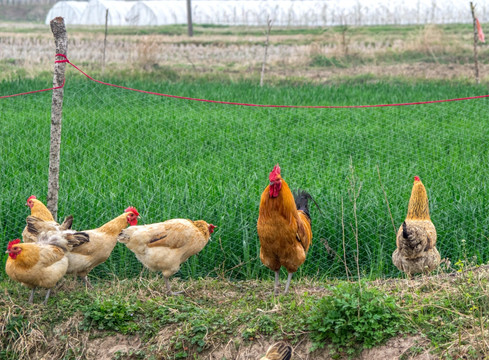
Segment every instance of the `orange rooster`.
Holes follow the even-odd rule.
[[[290,360],[292,355],[292,347],[284,342],[279,342],[270,346],[265,356],[260,359],[261,360]]]
[[[289,273],[285,289],[285,295],[288,291],[292,275],[305,260],[307,253],[312,241],[311,221],[308,208],[308,200],[312,198],[306,191],[299,191],[295,198],[285,180],[281,176],[278,163],[269,174],[270,184],[266,187],[261,196],[257,229],[260,242],[260,258],[263,264],[275,272],[274,294],[278,294],[279,278],[279,270],[283,265]]]
[[[429,213],[429,205],[426,190],[419,177],[415,175],[414,184],[408,206],[408,212],[405,220],[398,231],[396,241],[397,247],[392,256],[393,264],[400,270],[411,276],[412,274],[429,272],[437,268],[440,263],[441,258],[436,246],[437,235],[435,227],[431,221]]]
[[[32,195],[27,200],[26,204],[31,210],[31,216],[34,216],[41,220],[45,221],[46,230],[56,230],[54,229],[64,230],[71,229],[73,218],[71,215],[66,217],[62,225],[59,225],[54,219],[51,213],[45,205],[41,201],[37,200],[36,196]],[[22,238],[24,243],[31,243],[37,241],[37,236],[30,232],[27,225],[22,232]]]
[[[6,253],[9,255],[6,264],[6,274],[13,280],[20,282],[24,285],[32,289],[29,299],[29,303],[33,302],[35,288],[42,287],[48,289],[44,302],[46,304],[50,294],[51,290],[64,275],[68,268],[68,259],[65,255],[74,248],[88,241],[88,236],[83,233],[51,231],[41,234],[36,243],[20,243],[20,238],[9,242]]]
[[[146,267],[154,271],[162,271],[167,289],[170,294],[175,295],[179,292],[172,292],[169,281],[169,277],[176,273],[179,269],[181,264],[186,261],[189,257],[201,251],[208,242],[214,230],[215,226],[202,220],[195,221],[184,219],[172,219],[164,222],[138,226],[133,226],[122,231],[116,240],[125,244],[136,256],[139,261]]]

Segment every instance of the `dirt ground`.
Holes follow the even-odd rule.
[[[371,349],[365,350],[355,359],[362,360],[389,360],[398,359],[404,355],[403,359],[422,360],[434,360],[436,358],[425,352],[420,354],[412,355],[408,354],[409,349],[417,344],[421,344],[424,340],[420,337],[416,336],[400,336],[389,340],[385,345]],[[88,341],[86,349],[86,359],[111,360],[115,356],[124,354],[128,355],[137,351],[142,345],[142,341],[137,337],[119,335],[115,335]],[[231,340],[225,345],[219,346],[203,353],[199,357],[199,359],[214,360],[232,359],[237,360],[257,360],[261,358],[272,343],[265,341],[256,341],[249,345],[236,345],[240,342]],[[333,359],[329,354],[328,350],[319,350],[313,353],[309,353],[308,349],[312,346],[309,342],[301,342],[293,347],[293,360],[329,360]],[[169,338],[168,331],[162,330],[159,336],[159,342],[163,342]]]

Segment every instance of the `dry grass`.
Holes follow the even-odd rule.
[[[315,30],[310,33],[288,31],[278,28],[271,31],[266,73],[273,79],[303,78],[308,81],[329,81],[333,78],[355,76],[365,74],[381,77],[387,76],[426,79],[469,79],[473,77],[472,60],[472,32],[470,27],[426,25],[428,26],[392,28],[392,32],[351,27],[345,29],[329,28],[320,33]],[[118,29],[109,30],[106,53],[107,72],[114,73],[126,70],[148,72],[154,72],[163,67],[169,67],[180,75],[198,77],[202,74],[235,77],[259,77],[261,62],[263,58],[265,37],[258,29],[240,28],[209,29],[196,27],[196,36],[189,38],[184,35],[149,34],[140,36],[135,28],[134,34],[117,34]],[[33,77],[41,71],[51,71],[54,51],[52,36],[47,26],[30,24],[22,28],[21,24],[14,26],[0,23],[0,66],[1,70],[0,80],[11,78],[18,67],[26,69],[26,76]],[[104,42],[103,28],[74,28],[68,28],[69,43],[68,56],[74,63],[96,72],[100,72]],[[481,73],[484,81],[484,74],[488,73],[488,65],[482,64]],[[481,47],[480,58],[484,58],[485,48]],[[324,64],[317,57],[325,59]]]
[[[318,282],[305,278],[293,282],[290,296],[276,298],[271,295],[272,283],[268,281],[229,281],[221,279],[181,280],[174,278],[172,288],[185,291],[183,297],[167,297],[162,279],[152,275],[148,277],[143,274],[139,279],[129,280],[98,281],[93,290],[85,291],[81,283],[69,278],[64,280],[46,308],[41,305],[26,305],[27,290],[9,281],[2,283],[4,295],[0,301],[0,335],[8,349],[17,359],[67,358],[84,359],[111,359],[117,352],[126,354],[125,358],[138,358],[150,353],[167,358],[188,358],[207,359],[257,359],[276,339],[284,339],[293,344],[296,359],[331,359],[329,350],[325,349],[310,353],[309,330],[297,320],[305,315],[302,309],[308,304],[330,295],[330,286],[336,286],[337,281]],[[400,308],[413,335],[407,334],[394,338],[384,345],[361,353],[358,358],[401,359],[425,359],[452,358],[483,359],[489,356],[489,326],[488,322],[489,304],[489,267],[484,266],[451,273],[441,272],[432,276],[423,276],[413,279],[380,279],[364,283],[364,291],[375,288],[397,298]],[[168,311],[139,318],[140,329],[133,333],[122,333],[109,329],[83,328],[84,313],[91,302],[120,298],[121,303],[137,304],[139,313],[161,308]],[[278,332],[265,334],[259,331],[245,336],[253,326],[253,318],[264,317],[278,319]],[[202,336],[205,345],[201,350],[191,343],[193,336]],[[196,326],[204,326],[206,333],[195,333]],[[162,322],[164,315],[179,321]],[[185,350],[177,347],[182,343],[188,356],[177,355]],[[214,328],[213,321],[218,321],[220,325]],[[291,312],[291,306],[301,312]]]

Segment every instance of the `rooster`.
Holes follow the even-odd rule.
[[[265,356],[260,359],[261,360],[290,360],[292,355],[292,350],[291,346],[283,342],[279,342],[270,346]]]
[[[45,205],[41,201],[37,200],[36,196],[32,195],[27,200],[26,204],[31,210],[31,216],[34,216],[39,219],[44,221],[45,231],[58,229],[61,230],[66,230],[71,229],[73,218],[70,214],[64,221],[60,226],[54,219],[51,213]],[[22,238],[24,243],[31,243],[37,241],[37,236],[31,233],[27,225],[22,232]]]
[[[274,294],[278,294],[279,278],[279,271],[282,265],[288,271],[288,277],[285,289],[285,295],[288,291],[292,276],[304,261],[312,241],[311,221],[308,206],[308,200],[312,198],[306,191],[299,191],[294,197],[288,185],[281,176],[278,163],[269,174],[270,184],[266,187],[261,196],[257,226],[257,230],[260,242],[260,259],[264,265],[275,272]]]
[[[397,247],[392,256],[393,264],[400,270],[404,272],[410,277],[412,274],[429,272],[437,268],[440,263],[441,258],[436,246],[437,235],[435,227],[430,219],[428,198],[425,187],[418,176],[415,176],[413,188],[409,202],[407,215],[405,220],[398,230],[396,242]]]
[[[122,214],[100,227],[95,229],[81,231],[89,236],[89,242],[78,247],[68,254],[69,265],[67,270],[67,274],[75,274],[82,278],[87,286],[91,286],[88,279],[88,273],[94,268],[108,259],[117,242],[117,237],[120,232],[129,225],[137,225],[139,213],[135,207],[128,207]]]
[[[168,292],[172,295],[176,295],[180,292],[172,292],[169,280],[169,278],[179,270],[181,264],[186,261],[189,257],[201,251],[208,242],[214,230],[215,226],[202,220],[193,221],[186,219],[172,219],[164,222],[138,226],[133,226],[122,231],[117,238],[118,241],[125,244],[135,255],[142,264],[149,269],[155,271],[162,271]]]
[[[44,302],[44,306],[47,303],[51,290],[56,284],[65,274],[68,268],[68,259],[66,255],[75,248],[88,241],[88,235],[81,232],[67,231],[62,233],[58,231],[49,231],[41,234],[36,243],[20,243],[20,238],[9,242],[6,253],[9,255],[6,264],[6,273],[11,279],[19,282],[32,289],[29,299],[29,303],[33,303],[34,292],[37,287],[48,288]]]

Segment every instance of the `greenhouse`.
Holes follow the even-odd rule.
[[[410,1],[400,0],[363,0],[344,0],[340,1],[330,0],[317,1],[311,0],[191,0],[193,24],[266,26],[268,19],[272,20],[272,26],[329,26],[348,25],[352,26],[393,24],[394,25],[418,24],[472,23],[469,3],[453,0]],[[109,9],[109,25],[153,26],[175,24],[187,24],[187,5],[186,0],[122,1],[108,0],[91,0],[88,4],[84,2],[67,1],[59,2],[53,7],[47,17],[46,22],[56,16],[63,16],[68,24],[104,25],[106,10]],[[485,1],[477,5],[477,13],[481,22],[489,21],[488,11],[489,7]],[[79,15],[84,6],[83,14]],[[80,20],[76,20],[78,15]]]
[[[104,0],[90,0],[81,17],[80,24],[87,25],[104,25],[107,9],[108,11],[108,19],[107,21],[108,25],[117,26],[122,26],[127,25],[126,16],[129,11],[136,3],[135,1],[126,1]]]
[[[46,17],[45,23],[49,24],[52,19],[59,16],[63,17],[65,21],[65,24],[80,24],[82,14],[86,7],[88,3],[87,1],[60,1],[55,4],[49,11]]]

